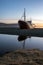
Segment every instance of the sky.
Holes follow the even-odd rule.
[[[26,18],[29,19],[29,18],[36,19],[43,20],[43,0],[0,0],[0,19],[20,19],[23,15],[24,11],[24,7],[26,10]]]

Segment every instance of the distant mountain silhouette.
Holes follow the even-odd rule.
[[[4,23],[0,23],[0,26],[7,25]]]
[[[16,23],[17,24],[12,23],[12,24],[0,23],[0,27],[18,27],[20,26]]]

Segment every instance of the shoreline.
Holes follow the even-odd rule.
[[[43,37],[43,28],[39,28],[27,29],[22,29],[11,27],[0,27],[0,34],[4,34],[15,35],[21,35],[30,36]]]

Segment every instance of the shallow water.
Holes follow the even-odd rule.
[[[6,52],[15,50],[20,49],[38,49],[43,50],[43,36],[42,38],[38,37],[31,37],[27,36],[29,37],[25,36],[20,36],[12,35],[0,34],[0,54]]]

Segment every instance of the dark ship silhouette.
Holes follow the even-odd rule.
[[[30,20],[31,21],[26,21],[25,9],[24,7],[24,22],[23,20],[19,20],[18,22],[20,29],[29,29],[33,28],[32,25],[32,21]]]

